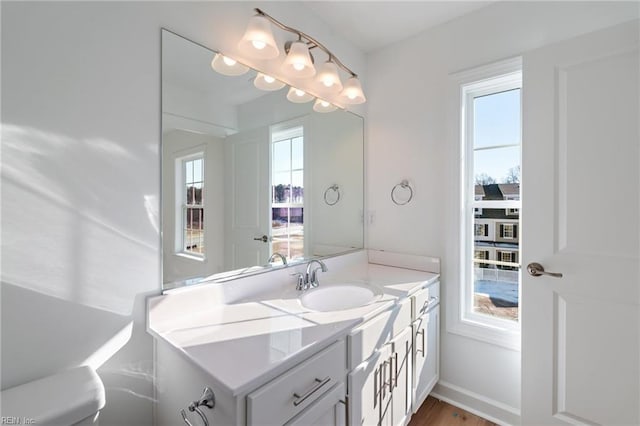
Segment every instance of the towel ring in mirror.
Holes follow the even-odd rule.
[[[333,184],[333,185],[327,188],[324,193],[324,200],[327,205],[332,206],[338,203],[340,199],[341,196],[339,187],[337,184]]]
[[[391,191],[391,198],[393,202],[397,205],[405,205],[409,203],[412,199],[414,194],[413,195],[413,190],[406,179],[400,182],[400,183],[395,185]],[[404,201],[400,201],[399,202],[397,192],[401,189],[405,190],[408,189],[409,193],[409,198]]]

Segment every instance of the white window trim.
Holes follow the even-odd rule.
[[[463,139],[469,124],[467,123],[468,93],[473,90],[476,97],[482,89],[488,94],[511,83],[521,87],[522,59],[518,57],[493,64],[450,75],[450,91],[452,101],[449,105],[449,118],[450,134],[452,138],[450,157],[451,183],[457,182],[457,197],[452,197],[452,203],[448,207],[452,214],[448,226],[454,238],[448,252],[451,259],[466,259],[461,262],[452,262],[447,269],[448,280],[446,290],[449,295],[447,299],[447,331],[456,334],[519,351],[521,346],[520,337],[520,324],[483,315],[468,313],[466,300],[472,300],[468,293],[470,286],[460,284],[468,282],[473,271],[465,264],[467,260],[473,258],[474,242],[473,214],[466,214],[473,211],[472,206],[487,208],[490,201],[475,202],[473,180],[469,178],[470,170],[466,166],[468,158],[473,158],[473,144]],[[501,201],[499,206],[491,202],[491,208],[520,208],[520,201]]]
[[[190,252],[184,250],[184,239],[183,206],[182,202],[184,194],[184,162],[199,158],[203,158],[203,181],[206,181],[206,147],[203,145],[199,145],[192,148],[184,150],[178,153],[175,159],[174,183],[175,189],[174,236],[174,255],[180,257],[201,262],[206,261],[206,244],[205,247],[205,253],[201,254]],[[207,237],[206,215],[205,216],[203,238],[205,242]],[[203,209],[206,214],[205,200],[203,201]]]

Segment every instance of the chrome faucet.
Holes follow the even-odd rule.
[[[269,258],[267,262],[269,264],[273,262],[274,262],[275,258],[280,258],[283,264],[283,265],[287,265],[287,262],[286,257],[279,253],[278,252],[274,252]]]
[[[307,288],[311,287],[316,288],[319,284],[317,277],[317,272],[319,268],[323,272],[327,272],[327,267],[321,260],[315,259],[309,262],[307,266],[305,277],[305,283],[308,287]],[[320,265],[317,267],[312,269],[312,264],[316,263]]]

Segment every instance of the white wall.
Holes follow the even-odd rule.
[[[447,116],[449,74],[518,55],[535,48],[637,17],[638,3],[526,2],[500,2],[368,55],[367,114],[366,126],[368,137],[368,206],[375,219],[368,229],[369,248],[441,257],[443,261],[443,274],[445,310],[457,301],[446,299],[452,288],[459,285],[457,278],[459,262],[453,243],[459,234],[456,209],[459,193],[457,187],[458,160],[452,156],[452,146],[459,142],[450,138],[449,128],[456,125],[456,117]],[[435,391],[502,421],[517,422],[520,404],[520,353],[446,332],[446,323],[442,333],[441,382]],[[395,206],[388,197],[391,187],[406,177],[416,190],[414,200],[407,206]]]
[[[152,339],[144,332],[144,296],[160,292],[159,198],[160,194],[160,28],[164,26],[198,42],[233,53],[255,5],[320,39],[363,76],[365,55],[332,34],[324,25],[296,3],[274,3],[70,2],[64,3],[2,2],[2,389],[85,362],[97,367],[107,389],[107,405],[100,420],[103,425],[150,425],[153,394]]]

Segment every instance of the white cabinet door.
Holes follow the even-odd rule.
[[[615,27],[595,32],[530,52],[523,57],[523,181],[526,186],[522,216],[526,218],[522,250],[523,266],[535,262],[564,276],[532,276],[522,271],[522,424],[640,424],[640,285],[640,223],[639,80],[639,22],[635,20]]]
[[[339,383],[330,390],[288,423],[285,426],[344,426],[346,423],[346,407],[345,388],[343,383]]]
[[[414,361],[413,410],[414,413],[418,410],[439,379],[439,312],[440,306],[437,305],[413,323],[413,357]]]
[[[408,422],[411,412],[412,386],[412,327],[408,327],[391,342],[392,349],[391,362],[390,364],[392,377],[392,421],[394,426],[403,426]]]
[[[355,368],[348,376],[349,400],[349,425],[369,425],[390,424],[391,418],[391,396],[389,391],[391,375],[390,361],[391,357],[391,345],[385,345],[377,351],[368,359]]]

